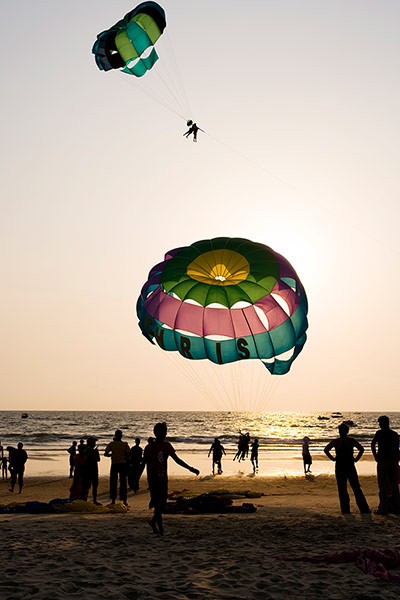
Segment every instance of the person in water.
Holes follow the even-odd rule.
[[[96,446],[97,438],[89,437],[87,439],[87,443],[86,447],[83,451],[84,461],[83,469],[85,482],[84,483],[85,490],[87,495],[89,494],[90,488],[92,488],[93,503],[97,505],[102,504],[97,501],[97,494],[99,478],[98,469],[98,464],[100,461],[100,457],[98,449]]]
[[[77,452],[77,442],[73,441],[71,446],[69,447],[67,451],[69,454],[69,466],[70,464],[69,478],[73,478],[74,464],[74,457],[76,456]]]
[[[141,466],[143,454],[143,450],[140,445],[140,438],[136,437],[135,440],[135,444],[130,450],[128,454],[127,460],[128,470],[128,481],[129,487],[133,490],[135,494],[139,491],[139,480],[141,472]]]
[[[303,439],[302,452],[304,471],[305,474],[311,473],[311,469],[312,459],[309,447],[310,439],[307,435]]]
[[[198,127],[196,123],[191,120],[187,120],[187,126],[190,128],[182,135],[189,139],[189,136],[193,134],[193,142],[197,142],[197,133],[199,130],[204,131]]]
[[[350,502],[347,487],[347,481],[352,488],[357,505],[361,513],[370,513],[371,511],[364,495],[361,489],[355,465],[364,453],[364,448],[356,439],[347,437],[350,428],[346,424],[342,423],[338,428],[340,437],[328,443],[324,450],[325,453],[329,459],[335,462],[335,471],[341,510],[343,514],[350,514]],[[354,458],[354,449],[358,449],[358,454]],[[331,453],[331,449],[335,449],[335,457]]]
[[[13,492],[18,478],[19,493],[23,492],[22,491],[23,483],[23,477],[25,469],[25,464],[28,458],[28,456],[25,450],[23,450],[23,443],[19,442],[16,449],[10,452],[10,459],[9,467],[11,474],[11,486],[9,491]]]
[[[377,463],[377,472],[379,491],[379,506],[375,514],[385,515],[391,512],[396,514],[400,514],[400,501],[398,477],[399,451],[399,435],[394,430],[390,429],[390,422],[388,416],[384,415],[378,418],[380,429],[375,434],[371,444],[372,453]]]
[[[218,438],[215,438],[211,446],[208,454],[208,458],[212,452],[212,470],[213,476],[215,473],[215,466],[217,466],[217,473],[222,475],[222,467],[221,465],[222,455],[226,455],[225,449]]]
[[[167,433],[167,426],[164,421],[163,423],[157,423],[154,427],[154,434],[156,439],[145,447],[143,455],[143,460],[141,468],[141,473],[147,466],[147,476],[150,493],[150,501],[149,508],[154,508],[154,514],[149,523],[155,533],[163,534],[162,513],[167,501],[168,489],[167,463],[169,456],[179,465],[198,476],[199,470],[190,466],[178,457],[172,445],[165,440]]]
[[[255,438],[251,446],[251,457],[250,459],[253,466],[253,473],[254,473],[258,472],[258,466],[259,468],[258,462],[259,442],[258,438]]]
[[[114,504],[117,496],[118,476],[120,481],[119,497],[123,504],[127,506],[127,457],[130,449],[128,444],[122,441],[122,437],[123,435],[121,430],[116,430],[113,441],[108,444],[105,450],[104,455],[111,458],[110,481],[110,492],[111,504]]]

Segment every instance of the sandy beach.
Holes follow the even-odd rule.
[[[298,556],[331,553],[344,550],[372,548],[398,548],[400,518],[360,514],[352,500],[352,514],[345,517],[340,514],[335,480],[332,476],[321,475],[314,477],[228,477],[170,478],[169,491],[188,489],[203,492],[224,488],[234,491],[249,489],[264,494],[252,500],[258,511],[252,514],[165,515],[165,537],[153,535],[149,526],[148,492],[144,478],[137,496],[129,492],[129,513],[114,515],[42,515],[0,514],[1,549],[3,573],[0,585],[0,597],[5,600],[32,598],[48,599],[63,598],[162,599],[167,600],[236,598],[251,599],[360,599],[394,599],[399,597],[400,587],[363,573],[355,564],[316,564],[276,561],[277,556]],[[27,478],[22,495],[8,493],[8,482],[0,482],[0,506],[15,501],[48,500],[68,496],[68,478]],[[372,510],[378,505],[376,477],[359,477]],[[99,499],[104,504],[108,503],[108,478],[101,477]]]

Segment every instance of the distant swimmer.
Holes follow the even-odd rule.
[[[312,462],[312,458],[310,453],[309,444],[311,440],[308,436],[303,437],[302,453],[304,468],[304,473],[306,474],[311,473],[311,470],[310,470]]]
[[[199,130],[203,132],[205,131],[198,127],[196,123],[191,120],[187,120],[187,126],[190,128],[182,135],[189,139],[189,136],[193,134],[193,142],[197,142],[197,133]]]
[[[163,534],[162,513],[167,501],[168,489],[168,482],[167,463],[169,456],[179,465],[193,473],[199,476],[199,470],[190,466],[177,456],[175,450],[171,444],[165,440],[167,433],[167,426],[164,421],[163,423],[157,423],[154,427],[154,434],[156,439],[145,447],[143,457],[141,472],[147,467],[147,476],[150,493],[150,502],[149,507],[154,509],[154,514],[149,523],[155,533]]]
[[[217,466],[217,473],[222,475],[222,464],[221,466],[222,455],[226,455],[225,449],[218,438],[215,438],[211,446],[208,454],[208,458],[212,452],[212,470],[213,476],[215,473],[215,466]]]

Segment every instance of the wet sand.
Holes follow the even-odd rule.
[[[276,556],[298,556],[354,549],[399,547],[400,518],[371,515],[360,515],[352,499],[352,514],[345,517],[340,514],[335,480],[332,476],[321,475],[314,477],[188,477],[170,479],[169,491],[187,489],[204,492],[219,489],[242,490],[249,489],[262,493],[262,497],[251,500],[258,508],[254,514],[168,515],[164,517],[165,537],[154,535],[149,526],[148,492],[145,479],[138,495],[129,494],[129,513],[114,515],[38,515],[10,514],[0,515],[0,528],[3,572],[0,584],[0,597],[5,600],[28,598],[53,599],[77,598],[148,599],[180,600],[187,599],[328,599],[394,599],[399,597],[400,586],[383,582],[361,572],[355,564],[315,564],[277,561]],[[8,493],[8,483],[0,481],[0,505],[11,501],[48,500],[68,496],[69,480],[64,478],[27,478],[22,495]],[[378,499],[376,477],[359,477],[371,508],[376,508]],[[108,504],[108,478],[101,478],[99,500]]]

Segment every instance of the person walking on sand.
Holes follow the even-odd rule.
[[[83,452],[84,460],[83,470],[84,468],[84,477],[85,481],[84,485],[87,495],[89,494],[90,488],[92,488],[93,503],[97,505],[101,505],[97,500],[97,492],[99,479],[98,470],[98,464],[100,461],[100,457],[98,449],[96,446],[97,438],[93,437],[88,437],[86,448]]]
[[[384,415],[378,418],[380,429],[375,434],[371,444],[372,453],[377,463],[377,472],[379,492],[379,506],[374,514],[386,515],[390,512],[396,514],[400,514],[400,502],[398,478],[399,450],[399,434],[390,428],[390,422],[388,417]]]
[[[208,458],[212,452],[212,474],[215,475],[215,466],[217,466],[217,473],[222,475],[222,467],[221,465],[222,455],[226,455],[225,450],[219,439],[220,438],[215,438],[212,444],[208,453]]]
[[[162,513],[167,501],[168,489],[167,463],[169,456],[179,465],[197,475],[199,474],[199,470],[190,466],[177,456],[173,447],[170,443],[165,441],[167,433],[167,426],[164,421],[163,423],[157,423],[154,427],[154,434],[156,439],[145,447],[143,457],[141,472],[147,467],[147,476],[150,493],[150,501],[149,508],[154,508],[154,513],[153,518],[148,522],[154,532],[163,535]]]
[[[110,482],[110,492],[111,504],[114,504],[117,496],[118,478],[120,483],[119,494],[120,501],[127,507],[127,456],[130,449],[128,443],[122,441],[123,432],[119,429],[115,431],[115,435],[113,441],[108,444],[105,450],[104,455],[107,457],[111,457]]]
[[[143,454],[143,450],[140,444],[141,439],[137,437],[135,440],[135,444],[130,450],[128,454],[127,460],[128,480],[129,487],[133,490],[135,494],[139,491],[139,480],[141,472],[141,466]]]
[[[73,441],[71,446],[69,447],[67,451],[69,454],[69,463],[70,469],[69,474],[69,478],[73,478],[74,464],[74,457],[76,456],[77,452],[77,442]]]
[[[310,439],[307,435],[303,438],[302,453],[304,468],[304,473],[306,474],[311,473],[311,470],[310,470],[312,462],[312,458],[311,456],[309,447]]]
[[[28,458],[28,456],[25,450],[23,450],[23,443],[19,442],[16,449],[14,449],[10,454],[10,466],[9,466],[11,474],[11,486],[9,491],[13,492],[18,478],[19,493],[23,492],[22,491],[23,483],[23,477],[25,469],[25,464]]]
[[[253,473],[254,473],[258,472],[258,466],[259,468],[258,462],[259,442],[258,438],[255,438],[251,446],[251,457],[250,459],[253,466]]]
[[[340,437],[328,443],[324,450],[325,453],[329,459],[335,462],[335,471],[341,510],[343,514],[350,514],[350,501],[347,489],[347,482],[349,482],[354,494],[357,505],[361,513],[370,513],[371,511],[364,495],[361,489],[355,465],[364,453],[364,448],[356,439],[347,437],[350,428],[343,422],[338,428]],[[331,454],[331,449],[335,449],[336,457]],[[358,449],[358,454],[354,458],[354,449]]]

